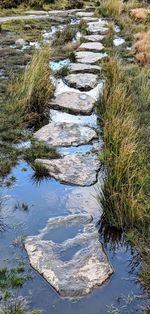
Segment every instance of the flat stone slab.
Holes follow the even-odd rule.
[[[87,126],[82,126],[75,123],[71,123],[59,122],[61,123],[50,122],[49,124],[44,126],[34,134],[34,136],[37,140],[44,141],[47,145],[55,147],[60,146],[76,146],[89,143],[91,140],[97,138],[97,134],[96,134],[95,130]]]
[[[104,49],[104,46],[99,42],[86,42],[88,43],[83,43],[80,45],[79,50],[91,50],[91,51],[93,50],[100,51]]]
[[[51,101],[51,106],[57,107],[61,108],[66,109],[73,113],[86,114],[90,114],[93,109],[95,102],[95,100],[91,97],[88,95],[84,93],[66,92],[63,93],[58,95],[57,94],[56,98]]]
[[[100,163],[98,159],[98,156],[95,154],[90,153],[90,154],[79,153],[77,154],[67,155],[62,158],[52,160],[40,159],[36,159],[36,162],[41,164],[48,170],[49,174],[49,175],[62,182],[81,186],[89,186],[93,184],[97,181],[97,175],[100,167]]]
[[[98,82],[98,76],[96,74],[88,73],[79,73],[75,74],[71,74],[67,75],[64,79],[65,83],[71,87],[76,88],[82,91],[88,91],[94,88]]]
[[[93,12],[77,12],[76,15],[80,17],[93,17],[94,16]]]
[[[83,37],[84,39],[90,42],[102,41],[101,40],[106,36],[102,35],[94,34],[92,35],[87,35]]]
[[[106,23],[108,22],[100,19],[99,20],[98,22],[89,22],[88,25],[88,31],[92,33],[103,33],[107,32],[108,28],[106,27],[108,23]]]
[[[77,52],[76,53],[76,57],[78,62],[84,63],[88,63],[92,64],[95,63],[104,57],[108,55],[105,53],[101,53],[89,51],[79,51]]]
[[[28,236],[25,241],[25,248],[28,254],[32,267],[42,275],[46,279],[49,284],[53,286],[62,297],[70,298],[77,298],[86,295],[106,281],[112,273],[112,269],[104,252],[101,244],[99,241],[97,229],[92,222],[92,217],[89,215],[83,215],[80,214],[76,215],[72,215],[53,218],[49,219],[47,226],[36,236]],[[69,235],[65,241],[65,235]]]
[[[100,72],[100,68],[101,70],[100,66],[87,64],[85,63],[86,64],[78,63],[71,63],[69,66],[70,71],[71,73],[74,72],[86,72],[95,73]]]

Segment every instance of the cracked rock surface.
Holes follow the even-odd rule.
[[[25,243],[25,247],[29,256],[32,267],[40,273],[58,292],[62,297],[73,297],[73,298],[85,295],[92,291],[95,288],[103,283],[112,273],[112,269],[104,252],[102,246],[99,242],[97,229],[93,223],[90,215],[86,214],[80,214],[76,215],[72,215],[53,218],[49,219],[46,227],[42,230],[38,236],[27,237]],[[68,233],[68,238],[66,239],[61,236],[64,232],[64,228],[66,233]],[[58,234],[56,243],[55,240],[54,234]]]
[[[70,87],[73,87],[79,89],[83,91],[88,91],[94,88],[96,85],[98,81],[98,76],[96,74],[88,73],[80,73],[76,74],[72,74],[68,75],[64,78],[64,80]]]
[[[95,131],[91,128],[87,126],[82,126],[75,123],[67,123],[63,122],[63,123],[52,122],[47,125],[44,126],[34,134],[34,136],[37,140],[44,141],[47,145],[55,147],[58,146],[76,146],[90,142],[92,139],[97,138],[97,135]]]
[[[60,108],[67,109],[71,112],[75,113],[88,114],[92,111],[93,107],[94,107],[95,101],[92,97],[84,93],[66,92],[63,93],[58,95],[57,95],[55,99],[51,101],[51,106],[57,106]]]
[[[46,160],[48,159],[36,159],[36,162],[41,164],[48,170],[49,174],[49,175],[62,182],[68,183],[81,186],[89,186],[95,183],[97,179],[97,177],[98,171],[100,167],[100,163],[96,154],[88,153],[90,154],[82,153],[76,153],[78,154],[67,155],[62,158],[56,159]]]

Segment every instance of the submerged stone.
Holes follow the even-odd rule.
[[[42,159],[36,159],[36,162],[41,164],[48,170],[49,174],[49,175],[62,182],[82,186],[89,186],[93,184],[97,181],[97,175],[100,167],[100,163],[96,154],[89,153],[89,154],[79,153],[77,154],[67,155],[62,158],[52,160]]]
[[[74,113],[89,114],[93,109],[95,101],[93,98],[88,95],[84,93],[66,92],[63,93],[58,95],[57,94],[56,98],[51,101],[51,106],[57,107],[58,106],[60,108],[67,109],[72,112]]]
[[[96,74],[86,73],[80,73],[76,74],[71,74],[65,77],[64,80],[70,87],[73,87],[81,90],[86,91],[90,90],[95,87],[98,81],[98,76]]]
[[[104,49],[104,46],[99,42],[85,42],[87,43],[82,43],[79,48],[81,50],[91,50],[91,51],[93,50],[100,51]]]
[[[89,215],[77,214],[79,215],[72,215],[53,218],[49,219],[47,226],[37,236],[27,237],[25,241],[25,247],[29,257],[32,267],[40,273],[57,291],[62,297],[70,297],[74,298],[83,296],[89,293],[98,286],[100,286],[113,272],[107,258],[99,241],[97,229],[92,222],[92,217]],[[57,227],[57,235],[56,240],[66,232],[68,236],[67,240],[55,242],[52,239],[55,232]],[[72,237],[72,228],[76,228],[76,234]],[[48,240],[43,240],[44,236],[49,233],[50,233]],[[69,237],[69,231],[71,236]]]
[[[78,63],[71,63],[69,66],[70,72],[86,72],[95,73],[99,72],[101,68],[99,67],[101,66],[87,64],[85,63],[86,64]]]
[[[85,63],[91,63],[89,64],[95,63],[104,57],[108,55],[105,53],[101,53],[89,51],[79,51],[77,52],[76,53],[76,57],[78,62]]]
[[[37,140],[44,141],[47,145],[55,147],[58,146],[76,146],[90,142],[92,139],[97,138],[97,135],[95,131],[91,128],[87,126],[82,126],[75,123],[64,123],[66,122],[60,123],[50,122],[49,124],[44,126],[34,134],[34,136]]]

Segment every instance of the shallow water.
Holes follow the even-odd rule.
[[[70,314],[77,313],[86,313],[90,314],[109,313],[106,305],[110,305],[114,302],[117,307],[121,301],[124,305],[124,298],[129,295],[134,295],[134,299],[128,307],[131,309],[131,313],[140,313],[141,305],[147,303],[142,297],[143,291],[140,285],[135,281],[138,268],[133,264],[135,260],[135,253],[129,245],[119,243],[117,248],[113,249],[111,245],[108,244],[106,251],[114,270],[114,274],[111,277],[102,287],[98,288],[87,296],[77,300],[69,300],[61,298],[51,286],[36,272],[30,268],[28,259],[24,250],[22,250],[12,244],[17,237],[25,235],[36,235],[46,224],[48,219],[51,217],[76,213],[81,210],[86,212],[86,204],[91,209],[91,213],[98,211],[98,206],[93,196],[95,190],[85,189],[86,193],[84,198],[84,188],[82,188],[82,198],[79,192],[80,187],[72,187],[59,183],[53,179],[43,181],[39,185],[33,178],[34,172],[25,162],[21,162],[16,168],[14,168],[11,174],[17,177],[17,183],[12,188],[1,188],[2,195],[5,195],[5,202],[1,214],[7,224],[6,231],[0,234],[0,241],[1,245],[0,256],[0,267],[13,265],[18,259],[24,260],[31,271],[32,279],[26,282],[25,286],[18,292],[22,295],[27,297],[30,301],[33,308],[37,307],[43,309],[45,314],[55,313],[59,314],[66,313]],[[70,236],[74,236],[78,227],[75,226],[68,228],[67,233],[61,233],[62,237]],[[79,248],[73,248],[75,250],[62,253],[62,259],[69,259],[72,255],[76,253]],[[28,204],[29,208],[25,211],[20,208],[15,209],[15,205],[23,202]],[[50,237],[55,237],[55,241],[60,239],[60,233],[54,232]],[[22,167],[27,167],[27,172],[22,171]],[[88,199],[93,199],[92,203],[88,201]]]

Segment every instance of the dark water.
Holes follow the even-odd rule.
[[[2,188],[1,193],[3,201],[1,212],[1,216],[7,225],[5,231],[0,234],[0,267],[7,266],[13,266],[16,262],[21,260],[25,261],[27,267],[31,272],[32,279],[28,280],[22,289],[16,291],[15,293],[27,297],[30,302],[30,308],[39,308],[43,310],[45,314],[63,314],[61,313],[71,314],[75,313],[82,314],[86,313],[90,314],[111,313],[142,313],[142,306],[146,304],[146,300],[143,296],[143,290],[139,283],[136,281],[138,268],[136,264],[136,255],[132,248],[124,244],[118,243],[117,248],[110,244],[107,245],[106,250],[109,259],[113,267],[114,272],[110,279],[101,287],[98,288],[88,295],[77,300],[62,299],[57,293],[40,275],[31,268],[25,251],[14,244],[14,242],[18,236],[31,235],[38,234],[38,231],[44,227],[50,217],[54,217],[60,215],[65,215],[70,213],[70,207],[68,206],[67,197],[76,188],[59,183],[53,179],[42,181],[40,185],[36,184],[32,179],[33,171],[25,162],[22,162],[12,171],[12,175],[16,176],[17,180],[14,186],[10,188]],[[55,229],[50,236],[53,236],[55,241],[60,241],[61,236],[63,241],[68,236],[72,237],[76,234],[78,227],[74,226],[69,228],[63,228],[62,233]],[[75,246],[72,251],[61,252],[63,261],[68,260],[81,248]],[[121,312],[114,312],[107,307],[112,305],[113,303],[115,307],[121,307]],[[23,209],[22,203],[28,205],[29,208]],[[22,171],[22,167],[27,167],[27,171]]]

